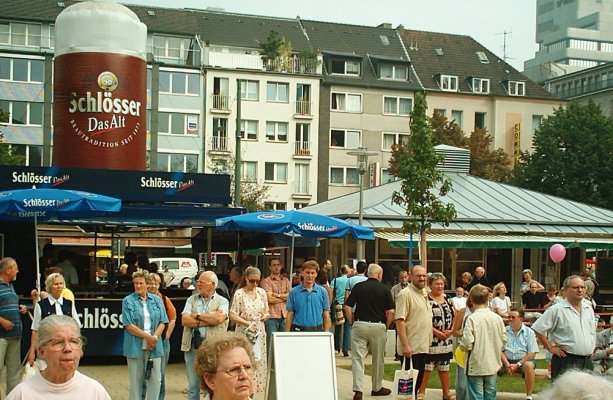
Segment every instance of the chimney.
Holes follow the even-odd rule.
[[[385,28],[390,29],[392,28],[392,24],[390,23],[382,23],[376,27],[381,28]]]

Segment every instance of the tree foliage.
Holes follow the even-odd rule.
[[[435,153],[432,135],[432,130],[426,115],[427,105],[424,94],[416,93],[415,98],[414,108],[411,114],[410,123],[411,135],[407,141],[393,147],[389,166],[389,170],[392,175],[401,179],[401,188],[392,195],[392,202],[405,208],[407,217],[403,225],[403,231],[412,233],[420,232],[420,254],[424,266],[427,266],[425,233],[431,228],[432,222],[439,222],[446,226],[455,218],[456,212],[453,204],[445,204],[439,198],[444,196],[452,189],[452,184],[436,166],[443,157]]]
[[[253,181],[241,180],[240,186],[241,196],[241,206],[247,209],[248,212],[261,211],[265,210],[265,205],[264,203],[269,194],[270,186],[265,184]],[[231,178],[230,194],[233,200],[235,198],[234,194],[235,160],[234,156],[223,159],[217,159],[209,162],[209,167],[214,174],[228,174]]]
[[[493,137],[485,130],[478,128],[468,137],[460,127],[456,124],[454,120],[448,120],[446,116],[436,112],[428,119],[432,128],[434,145],[442,144],[469,149],[471,161],[470,174],[476,176],[497,181],[501,181],[508,177],[511,170],[511,160],[507,153],[501,148],[492,150]]]
[[[585,105],[574,102],[569,103],[566,107],[560,107],[550,116],[544,119],[540,127],[533,136],[533,153],[522,153],[519,165],[515,167],[511,182],[522,187],[606,208],[613,209],[613,138],[613,121],[602,113],[601,107],[591,101]]]

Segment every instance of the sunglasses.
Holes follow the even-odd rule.
[[[260,283],[260,279],[249,279],[248,282],[253,284],[257,284]]]

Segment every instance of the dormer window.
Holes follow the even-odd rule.
[[[474,93],[481,93],[485,94],[489,93],[489,89],[490,83],[489,79],[479,78],[472,78],[472,82],[471,86]]]
[[[404,81],[408,80],[408,67],[405,65],[399,65],[387,64],[382,63],[379,66],[380,79],[389,80],[399,80]]]
[[[331,73],[337,75],[360,76],[360,66],[361,62],[358,60],[331,60]]]
[[[513,81],[508,81],[507,85],[508,85],[507,89],[510,96],[525,96],[525,82]]]
[[[454,92],[458,90],[458,77],[456,76],[444,75],[440,75],[440,86],[443,91],[452,91]]]

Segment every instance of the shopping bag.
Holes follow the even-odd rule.
[[[458,366],[465,368],[465,361],[466,353],[459,347],[458,346],[455,350],[454,355],[455,360]]]
[[[418,374],[418,371],[412,368],[412,361],[409,357],[410,363],[410,370],[404,370],[402,362],[401,361],[400,369],[395,371],[394,378],[394,383],[393,398],[396,400],[414,400],[414,394],[419,390],[415,386]],[[406,356],[404,359],[407,360]]]
[[[24,366],[23,367],[21,375],[21,382],[23,382],[31,378],[38,372],[38,368],[36,365],[32,366],[26,361]]]

